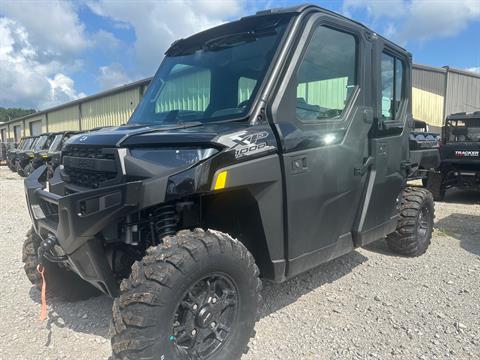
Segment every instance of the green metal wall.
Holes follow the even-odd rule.
[[[69,107],[54,111],[48,113],[48,128],[49,132],[53,132],[65,130],[79,130],[79,110],[78,105],[74,105]]]
[[[165,86],[156,104],[156,112],[165,112],[175,109],[197,111],[204,111],[210,103],[210,86],[211,76],[209,70],[198,72],[192,72],[184,75],[176,79],[175,83],[170,82],[166,82]],[[252,92],[256,84],[256,80],[240,77],[238,85],[238,103],[249,99]]]
[[[136,87],[125,91],[86,102],[81,104],[81,112],[82,118],[81,122],[82,126],[82,130],[86,130],[103,126],[113,126],[123,124],[127,122],[140,100],[140,88]]]
[[[346,77],[331,79],[299,84],[297,88],[297,98],[303,98],[308,104],[333,109],[343,109],[345,105],[345,101],[347,97],[347,90],[348,78]]]

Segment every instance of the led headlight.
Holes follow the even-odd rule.
[[[191,166],[212,156],[218,152],[218,150],[211,148],[183,148],[163,148],[159,149],[145,148],[140,148],[130,149],[130,153],[132,157],[138,159],[167,168],[182,168]]]

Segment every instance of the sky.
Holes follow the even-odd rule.
[[[44,109],[153,75],[162,60],[164,52],[174,40],[231,20],[269,8],[295,5],[306,1],[280,0],[165,0],[161,1],[127,0],[52,0],[44,1],[0,0],[0,106]],[[437,66],[448,66],[480,72],[480,0],[312,0],[311,2],[364,23],[374,31],[402,45],[411,52],[415,63]]]

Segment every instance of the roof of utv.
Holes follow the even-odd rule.
[[[463,112],[452,114],[447,116],[447,120],[459,120],[476,119],[480,119],[480,111],[476,111],[469,113]]]
[[[176,49],[179,47],[200,41],[204,38],[209,38],[216,33],[219,32],[227,26],[238,25],[245,21],[264,16],[287,14],[297,14],[313,12],[319,12],[327,14],[342,20],[357,24],[388,43],[403,52],[410,54],[407,50],[376,33],[360,22],[356,21],[337,13],[315,5],[309,4],[303,4],[298,6],[279,8],[275,8],[256,12],[256,14],[243,17],[238,20],[223,24],[203,31],[192,35],[190,37],[179,39],[173,42],[170,47],[165,53],[167,56],[174,54]]]

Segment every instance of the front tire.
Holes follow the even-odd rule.
[[[211,360],[230,359],[239,359],[252,335],[260,298],[261,283],[259,279],[259,271],[252,256],[242,244],[228,235],[215,231],[197,229],[193,231],[185,230],[163,239],[163,244],[147,249],[147,255],[140,261],[134,263],[130,277],[121,283],[121,295],[114,301],[112,331],[113,329],[112,346],[114,359],[207,359]]]
[[[395,232],[387,236],[387,243],[393,251],[403,256],[414,257],[422,255],[427,249],[430,243],[433,230],[434,214],[434,201],[431,193],[427,190],[421,188],[408,187],[403,190],[400,214],[400,218]]]
[[[92,285],[87,282],[74,273],[54,263],[44,260],[43,263],[45,270],[44,274],[47,285],[47,290],[48,294],[62,299],[68,301],[73,301],[84,300],[102,293]],[[36,288],[41,289],[42,281],[37,269],[39,262],[37,252],[41,241],[40,237],[36,234],[32,227],[28,232],[23,245],[22,260],[24,264],[24,270],[29,280]]]

